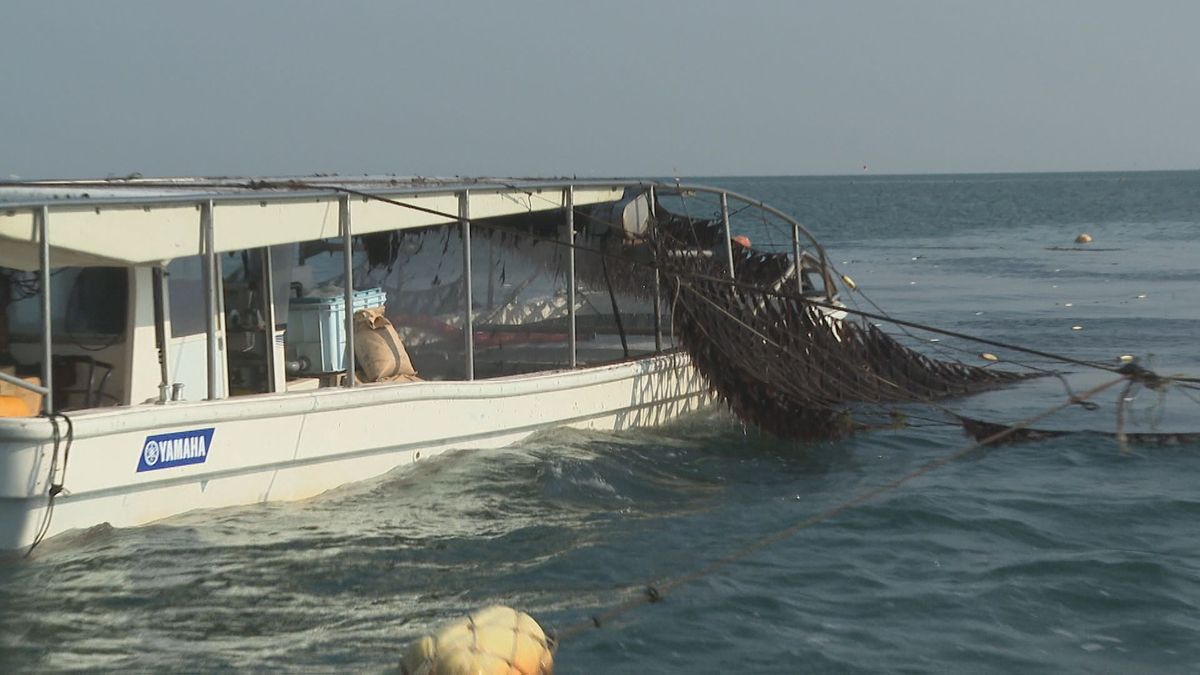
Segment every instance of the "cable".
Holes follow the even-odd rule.
[[[49,483],[47,492],[48,500],[44,517],[30,546],[23,556],[28,558],[37,546],[42,542],[49,531],[51,525],[56,497],[66,491],[64,486],[69,456],[74,437],[74,429],[73,422],[67,414],[60,412],[49,414],[48,418],[53,427],[53,451],[47,479]],[[60,417],[65,421],[67,428],[65,439],[65,447],[62,443],[63,439],[57,418]],[[62,449],[61,472],[59,470],[59,462],[60,448]],[[59,480],[55,482],[55,473],[60,473]]]

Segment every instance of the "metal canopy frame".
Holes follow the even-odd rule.
[[[43,343],[42,384],[45,390],[43,397],[43,414],[49,416],[55,411],[53,393],[52,340],[51,287],[51,276],[49,230],[49,207],[44,205],[37,211],[40,222],[40,248],[41,304],[43,327]]]
[[[577,367],[577,332],[575,306],[577,284],[575,266],[575,191],[580,188],[646,190],[653,216],[657,194],[689,195],[702,193],[718,195],[726,242],[726,255],[730,278],[734,277],[732,242],[729,238],[730,199],[735,200],[775,216],[789,226],[798,288],[803,293],[802,274],[804,257],[812,257],[801,248],[801,238],[806,239],[819,260],[827,300],[835,300],[834,285],[825,249],[801,223],[785,213],[760,201],[731,191],[700,185],[639,180],[623,181],[539,181],[514,183],[482,180],[466,183],[416,187],[371,189],[370,197],[400,198],[427,195],[456,195],[458,202],[457,218],[463,241],[464,288],[464,370],[467,381],[475,378],[471,250],[471,195],[480,194],[554,191],[561,195],[568,268],[569,360],[571,369]],[[211,186],[226,192],[153,196],[137,198],[54,199],[55,208],[78,208],[82,204],[95,208],[120,206],[191,205],[198,208],[202,247],[205,293],[208,400],[227,397],[222,384],[219,337],[220,323],[220,275],[215,242],[213,215],[216,204],[284,202],[336,198],[344,259],[346,389],[356,386],[353,317],[353,233],[349,185],[362,185],[349,182],[314,185],[314,189],[257,193],[251,190],[228,192],[233,186],[227,184]],[[0,203],[0,211],[33,210],[39,253],[43,339],[42,386],[35,385],[0,373],[0,380],[43,395],[43,415],[54,413],[51,320],[50,204],[42,201]],[[656,351],[663,350],[659,270],[655,269],[654,310]],[[273,296],[273,284],[268,284],[264,292]],[[275,298],[267,296],[271,308]],[[63,184],[78,187],[85,183]]]
[[[346,375],[344,384],[345,388],[354,388],[356,379],[355,372],[354,315],[353,303],[354,297],[353,268],[353,250],[352,225],[349,195],[342,195],[339,199],[339,226],[342,234],[344,273],[344,316],[345,348],[344,365],[346,369]]]

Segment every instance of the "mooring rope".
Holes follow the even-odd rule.
[[[73,420],[66,414],[61,412],[53,412],[48,417],[53,427],[52,438],[53,449],[48,475],[47,504],[45,513],[32,542],[23,557],[28,558],[39,544],[45,539],[51,525],[56,498],[66,490],[64,486],[74,434]],[[58,420],[61,416],[67,427],[65,437],[61,431]],[[61,451],[61,471],[60,467],[60,449]]]
[[[953,462],[980,448],[997,442],[1014,433],[1081,401],[1090,399],[1122,382],[1133,382],[1133,375],[1124,375],[1095,387],[980,440],[971,443],[951,453],[929,462],[910,472],[785,528],[759,538],[725,556],[692,571],[648,584],[641,593],[592,615],[587,618],[554,631],[548,631],[555,649],[564,642],[601,627],[615,619],[642,606],[659,602],[667,595],[680,587],[718,572],[801,532],[847,511],[883,496],[922,476]]]

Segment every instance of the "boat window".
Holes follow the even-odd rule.
[[[119,267],[66,267],[51,272],[51,294],[52,332],[56,342],[67,341],[90,347],[105,346],[118,340],[124,335],[127,322],[129,287],[129,271]],[[40,340],[42,333],[42,323],[40,294],[41,284],[38,273],[1,269],[0,273],[8,282],[0,285],[0,290],[7,286],[6,297],[0,300],[9,339],[24,342]]]
[[[51,326],[53,341],[52,359],[55,409],[70,410],[120,404],[125,396],[118,373],[127,359],[125,338],[129,300],[130,270],[119,267],[70,267],[55,269],[51,274]],[[0,366],[13,367],[18,374],[35,375],[41,371],[43,328],[40,274],[0,268]]]
[[[465,353],[464,349],[462,240],[457,224],[423,229],[381,233],[362,237],[363,254],[355,269],[356,288],[378,288],[386,300],[384,315],[395,331],[419,377],[423,379],[444,380],[465,380]]]
[[[552,242],[562,239],[563,213],[555,211],[507,218],[477,220],[472,223],[471,277],[475,363],[475,376],[479,379],[565,368],[569,366],[567,279],[566,250]]]
[[[570,363],[566,248],[555,244],[565,236],[565,217],[561,210],[473,221],[471,249],[471,313],[473,324],[474,376],[479,379],[567,368]],[[353,279],[356,310],[381,306],[385,335],[391,329],[421,380],[461,380],[467,377],[464,305],[465,283],[462,228],[452,225],[369,234],[354,238]],[[344,264],[342,239],[302,242],[295,257],[286,330],[288,388],[338,385],[345,372]],[[606,256],[577,254],[577,363],[587,365],[640,357],[656,351],[653,277],[631,266],[608,263]],[[356,337],[356,359],[360,381],[394,381],[371,377],[364,341]],[[577,222],[581,246],[623,245],[621,240],[583,241],[591,235]],[[669,317],[659,317],[664,335],[670,335]],[[300,384],[306,378],[317,384]]]
[[[167,266],[168,278],[169,310],[172,337],[176,338],[206,333],[205,300],[202,259],[199,255],[172,260]]]
[[[224,253],[220,257],[230,393],[236,395],[271,392],[273,388],[274,347],[274,330],[270,320],[269,294],[266,284],[267,275],[264,269],[264,249],[250,249]]]
[[[286,389],[297,390],[341,385],[346,369],[344,361],[345,340],[343,240],[338,238],[303,242],[289,247],[272,247],[273,283],[276,289],[276,326],[285,341],[285,356]],[[359,277],[360,272],[356,269],[355,287],[362,290],[362,299],[355,302],[356,307],[383,302],[382,294],[363,287],[370,281]],[[364,260],[359,238],[355,238],[354,262],[358,268]]]
[[[564,215],[560,210],[476,220],[472,223],[471,254],[471,286],[475,377],[479,379],[559,369],[569,367],[569,310],[566,249],[556,243],[566,236]],[[365,260],[357,261],[355,287],[378,286],[387,294],[386,315],[396,328],[421,378],[454,380],[466,378],[463,245],[460,227],[452,225],[364,236]],[[652,353],[655,348],[652,279],[625,265],[605,264],[606,258],[576,255],[577,356],[580,364],[611,362]],[[584,218],[576,224],[583,238]],[[602,241],[579,243],[599,247]]]
[[[647,254],[606,227],[597,228],[595,219],[577,218],[579,234],[575,242],[581,247],[576,253],[578,360],[581,365],[590,365],[646,356],[656,351],[656,323],[653,275],[646,267],[632,264],[627,260]],[[665,346],[670,347],[671,321],[669,312],[661,310],[657,318]]]

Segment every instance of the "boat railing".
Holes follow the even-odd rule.
[[[797,270],[796,278],[799,292],[804,293],[800,271],[804,257],[800,239],[806,239],[811,250],[816,251],[823,282],[825,299],[832,303],[835,299],[835,286],[825,249],[814,235],[800,222],[786,213],[751,197],[720,188],[700,185],[682,184],[666,184],[660,182],[649,184],[661,193],[666,192],[682,195],[693,193],[707,193],[719,196],[722,221],[725,230],[726,252],[730,277],[734,276],[729,200],[732,199],[758,209],[781,220],[790,230],[793,260]]]

